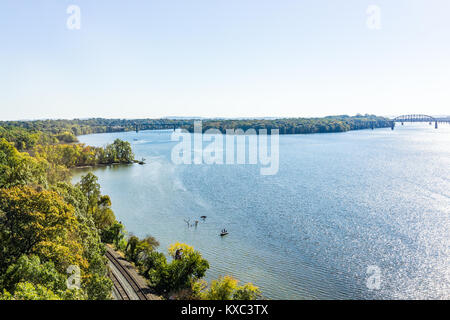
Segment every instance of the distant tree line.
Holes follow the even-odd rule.
[[[202,122],[202,127],[203,131],[213,128],[225,133],[227,129],[241,129],[245,131],[249,129],[254,129],[258,132],[261,129],[267,129],[268,133],[273,129],[278,129],[280,134],[300,134],[323,133],[344,132],[352,130],[384,128],[392,126],[389,119],[372,115],[364,115],[351,116],[343,115],[341,116],[332,116],[321,118],[291,118],[268,120],[261,120],[257,119],[253,120],[207,120]],[[187,126],[182,126],[190,132],[194,131],[193,123]]]
[[[0,122],[0,136],[11,142],[15,143],[16,148],[23,150],[27,150],[37,144],[48,143],[68,143],[77,142],[76,136],[97,133],[117,132],[139,130],[172,129],[191,124],[193,120],[154,119],[139,119],[135,120],[121,119],[112,119],[92,118],[94,119],[56,120],[15,121],[6,121]]]
[[[62,131],[55,133],[48,131],[41,131],[35,128],[27,128],[27,126],[20,126],[21,122],[16,124],[10,123],[8,124],[0,122],[0,137],[14,144],[15,148],[21,151],[27,151],[32,149],[38,145],[45,145],[63,143],[74,143],[78,141],[74,133],[70,131]]]
[[[91,119],[57,120],[13,121],[0,122],[0,136],[13,143],[19,151],[29,150],[38,144],[77,143],[76,136],[95,133],[118,132],[124,131],[170,129],[182,128],[193,132],[195,119],[112,119],[95,118]],[[280,134],[302,134],[313,133],[342,132],[354,130],[391,127],[391,119],[366,114],[353,116],[342,115],[319,118],[286,118],[269,120],[265,119],[203,119],[202,123],[204,131],[214,127],[224,133],[226,129],[241,129],[245,130],[252,128],[257,130],[262,129],[279,129]]]

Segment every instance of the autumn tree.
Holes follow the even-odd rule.
[[[106,250],[104,244],[101,243],[101,239],[97,228],[92,216],[88,211],[88,200],[80,188],[67,183],[58,183],[53,189],[69,204],[75,208],[75,215],[79,223],[78,232],[81,238],[80,242],[83,247],[83,256],[88,262],[89,266],[83,278],[82,285],[87,294],[89,299],[98,299],[102,300],[110,298],[112,283],[108,277],[107,260],[104,255]]]
[[[261,297],[261,293],[259,288],[250,283],[245,284],[240,286],[239,281],[230,276],[225,276],[213,281],[208,289],[206,282],[200,281],[193,285],[194,296],[195,295],[199,298],[205,300],[255,300]]]
[[[57,193],[50,191],[37,191],[29,186],[6,189],[0,189],[0,240],[2,248],[0,252],[0,269],[4,270],[9,265],[13,263],[22,255],[35,254],[45,261],[52,260],[60,271],[64,271],[68,266],[74,264],[87,269],[87,262],[82,256],[82,248],[79,242],[78,226],[73,207],[65,203]]]

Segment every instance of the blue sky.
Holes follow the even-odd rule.
[[[18,119],[95,117],[132,118],[174,116],[235,117],[270,116],[293,117],[365,113],[392,115],[407,113],[450,114],[450,1],[444,0],[308,0],[98,0],[1,0],[0,5],[0,120]],[[69,30],[66,25],[68,6],[73,4],[81,8],[81,30]],[[381,30],[372,30],[366,26],[368,5],[377,5],[381,10]]]

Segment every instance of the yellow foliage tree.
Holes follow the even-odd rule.
[[[188,257],[194,253],[195,251],[193,247],[183,243],[177,242],[172,244],[171,244],[168,249],[168,252],[170,256],[175,259],[175,256],[177,252],[182,252],[182,254],[184,257]]]
[[[24,254],[37,254],[43,261],[52,260],[62,273],[70,265],[74,264],[85,270],[88,266],[87,262],[83,257],[83,251],[78,231],[78,221],[75,216],[73,207],[65,203],[57,193],[45,190],[37,191],[30,187],[26,186],[0,190],[0,229],[2,250],[0,252],[0,263],[8,265]]]
[[[225,276],[211,282],[211,286],[207,289],[205,281],[201,281],[193,285],[192,289],[195,295],[201,299],[206,300],[254,300],[260,297],[261,295],[259,288],[250,283],[240,286],[238,285],[239,281],[230,276]]]

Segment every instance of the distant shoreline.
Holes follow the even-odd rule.
[[[109,119],[99,118],[83,120],[78,119],[72,120],[51,120],[45,121],[41,120],[29,121],[12,121],[0,122],[0,126],[7,127],[18,127],[24,129],[35,131],[41,131],[51,135],[60,134],[72,134],[76,136],[98,133],[103,133],[151,130],[184,129],[193,132],[194,122],[198,121],[202,121],[204,131],[211,128],[220,130],[223,134],[228,129],[241,129],[245,131],[249,129],[256,129],[254,130],[266,129],[270,132],[273,129],[278,129],[280,134],[302,134],[332,132],[343,132],[353,130],[381,128],[390,127],[392,124],[392,120],[387,118],[374,115],[359,115],[353,116],[343,115],[318,118],[289,118],[265,119],[204,119],[200,120],[195,118],[187,119]]]

